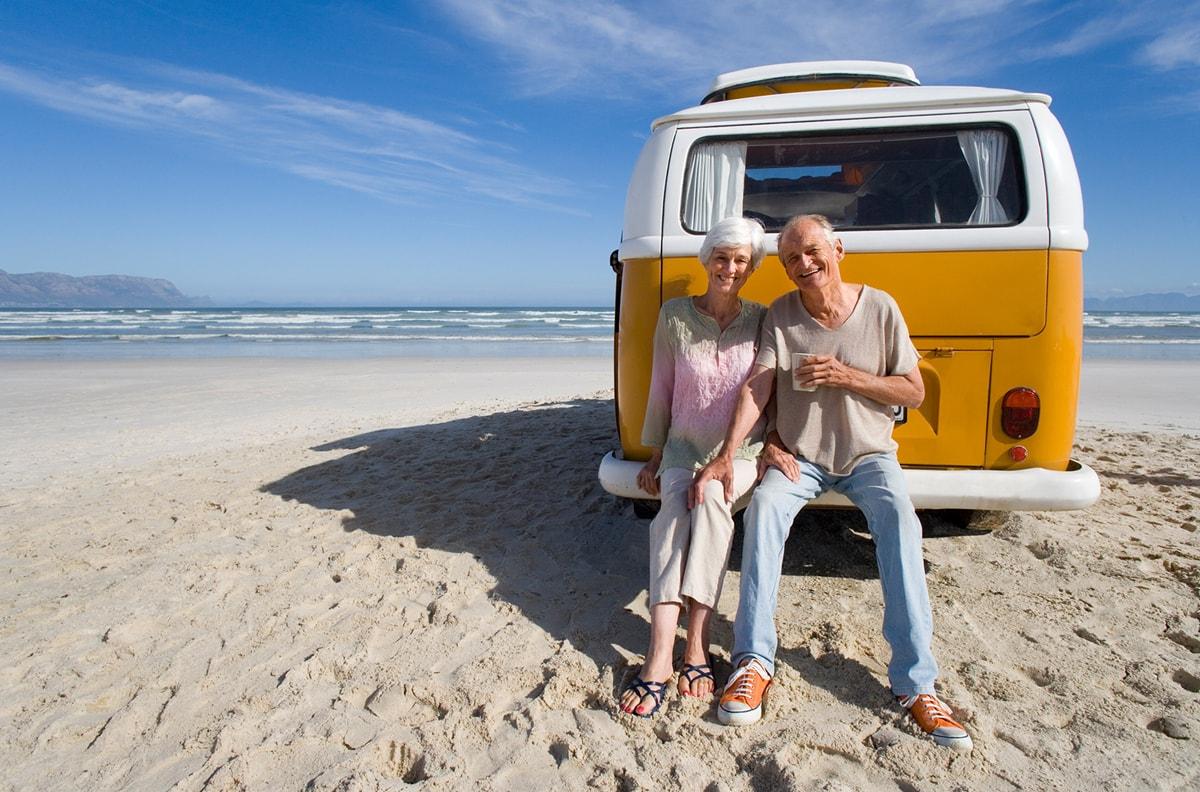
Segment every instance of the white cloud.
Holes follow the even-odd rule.
[[[1158,70],[1167,71],[1200,65],[1200,4],[1142,0],[1142,2],[1115,2],[1088,8],[1092,12],[1078,25],[1065,24],[1065,35],[1039,53],[1044,57],[1070,57],[1115,44],[1125,44],[1136,60]]]
[[[207,95],[174,91],[140,91],[109,83],[99,83],[83,88],[97,99],[97,106],[125,112],[130,117],[136,117],[146,120],[161,112],[194,118],[214,118],[222,115],[221,102]]]
[[[123,123],[148,123],[155,119],[174,124],[183,119],[214,119],[223,114],[222,104],[211,96],[185,91],[156,91],[136,90],[110,82],[92,79],[82,79],[70,82],[0,63],[0,89],[25,96],[51,108],[99,119],[106,119]]]
[[[555,0],[439,0],[445,12],[469,33],[494,45],[511,64],[524,92],[549,93],[570,90],[611,95],[655,85],[670,91],[708,81],[716,72],[771,62],[852,58],[901,60],[934,72],[975,71],[988,61],[978,51],[1002,40],[1015,40],[1038,22],[1041,0],[920,0],[911,4],[814,0],[800,4],[781,4],[773,0],[749,0],[735,5],[715,0],[672,0],[637,4],[612,0],[583,0],[568,4]],[[996,21],[1008,15],[1010,23],[999,27]]]
[[[1029,54],[1034,57],[1071,57],[1083,54],[1122,38],[1127,37],[1136,25],[1132,18],[1104,16],[1089,19],[1078,25],[1065,31],[1063,37],[1044,46],[1035,46],[1028,49]]]
[[[390,108],[259,85],[225,75],[178,68],[161,64],[140,64],[140,74],[122,79],[84,75],[71,76],[0,63],[0,89],[57,110],[103,122],[199,138],[245,159],[312,180],[398,202],[424,202],[432,198],[473,198],[555,209],[554,200],[568,192],[568,184],[495,154],[502,146],[446,124]]]
[[[471,0],[442,0],[443,7],[470,33],[497,46],[513,60],[525,91],[532,93],[553,93],[580,84],[588,84],[590,75],[600,76],[600,83],[591,87],[604,87],[612,76],[629,77],[638,73],[647,62],[669,61],[684,69],[699,64],[702,53],[695,51],[683,34],[644,15],[607,0],[582,0],[566,3],[549,0],[493,0],[486,2]]]
[[[1200,66],[1200,20],[1163,32],[1146,46],[1143,52],[1145,59],[1152,65],[1164,70],[1170,70],[1175,68]]]
[[[1079,55],[1116,42],[1127,42],[1133,56],[1154,67],[1167,69],[1199,63],[1195,0],[1181,6],[1177,0],[917,0],[904,4],[863,0],[813,0],[785,5],[773,0],[746,0],[735,5],[717,0],[664,0],[636,3],[631,0],[438,0],[444,11],[470,34],[491,44],[512,66],[521,90],[528,93],[573,92],[609,96],[652,91],[697,96],[716,72],[773,62],[833,59],[879,59],[911,63],[925,82],[962,82],[998,71],[1011,64]]]

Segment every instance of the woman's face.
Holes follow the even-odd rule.
[[[751,245],[717,247],[713,250],[705,267],[708,278],[708,288],[711,293],[736,295],[751,273]]]

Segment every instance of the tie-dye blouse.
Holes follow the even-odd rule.
[[[651,385],[642,436],[643,445],[663,449],[660,471],[670,468],[697,469],[711,460],[720,448],[737,403],[739,392],[755,361],[759,332],[767,308],[757,303],[741,300],[741,312],[723,332],[714,318],[701,314],[690,296],[669,300],[661,308],[655,333]],[[736,458],[755,459],[761,451],[764,419],[760,419],[736,453]]]

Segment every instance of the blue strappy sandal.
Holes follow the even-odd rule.
[[[715,680],[712,667],[705,662],[704,664],[684,664],[680,671],[679,677],[687,681],[690,689],[695,682],[701,679],[707,678],[713,681],[714,685],[714,693],[716,689]],[[702,698],[689,692],[687,695],[694,698]]]
[[[657,713],[663,703],[668,682],[656,682],[644,680],[639,676],[635,676],[622,690],[622,696],[625,692],[632,691],[638,695],[639,701],[632,710],[626,711],[622,709],[623,713],[642,718],[650,718]],[[654,701],[653,709],[645,713],[637,713],[636,707],[641,705],[641,700],[648,696]]]

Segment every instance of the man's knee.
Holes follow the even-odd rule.
[[[911,511],[911,503],[906,493],[899,493],[894,489],[886,487],[878,487],[871,490],[871,505],[880,517],[888,517],[901,518],[907,511]]]
[[[755,515],[777,511],[783,500],[780,492],[774,491],[764,482],[753,491],[747,508],[745,518],[749,522]]]
[[[894,532],[901,541],[920,541],[922,534],[921,525],[911,501],[906,492],[898,493],[892,490],[880,489],[873,492],[870,500],[861,504],[870,532],[877,537],[881,531]]]
[[[748,536],[763,530],[786,531],[790,529],[791,519],[794,515],[791,504],[792,499],[783,491],[773,491],[760,485],[753,493],[749,504],[745,512],[743,523]]]

